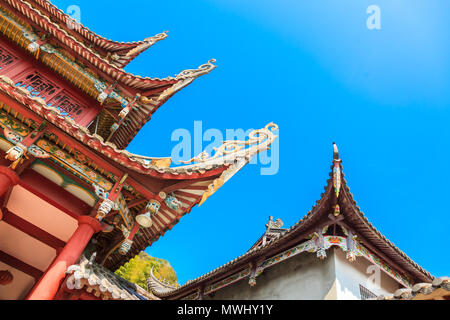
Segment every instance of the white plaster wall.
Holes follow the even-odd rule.
[[[332,256],[320,261],[314,253],[309,253],[305,252],[277,264],[265,270],[257,279],[256,285],[252,288],[248,283],[248,278],[242,280],[218,291],[211,296],[206,296],[205,299],[222,300],[232,300],[236,299],[253,300],[266,300],[270,299],[277,300],[321,300],[328,296],[335,296],[334,287],[335,274],[334,267],[334,259]]]
[[[334,250],[335,267],[336,275],[336,280],[337,300],[353,300],[360,299],[360,284],[368,289],[373,293],[377,295],[384,294],[391,294],[401,286],[393,279],[377,267],[380,281],[379,286],[374,284],[369,278],[374,277],[374,272],[367,268],[374,265],[363,257],[357,257],[356,262],[349,262],[345,257],[345,253],[339,248],[334,248],[328,251]]]
[[[315,253],[303,253],[277,264],[267,269],[257,279],[257,284],[253,287],[249,286],[247,277],[225,288],[221,289],[209,296],[205,296],[205,299],[222,300],[232,300],[236,299],[251,300],[265,300],[269,299],[278,300],[360,300],[360,283],[376,295],[392,293],[400,287],[399,283],[379,269],[380,281],[380,287],[374,287],[368,284],[368,279],[374,274],[366,272],[371,263],[361,256],[354,262],[349,262],[345,257],[345,253],[339,248],[332,248],[327,251],[327,258],[323,260],[318,259]]]

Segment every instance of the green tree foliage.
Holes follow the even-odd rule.
[[[140,286],[145,289],[147,289],[147,279],[150,275],[150,271],[153,267],[153,272],[156,277],[168,281],[172,285],[177,285],[177,277],[175,272],[168,261],[152,257],[143,251],[142,251],[132,259],[115,271],[115,274],[127,280]]]

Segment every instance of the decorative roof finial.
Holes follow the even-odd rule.
[[[248,136],[246,141],[231,140],[222,142],[224,143],[218,148],[213,148],[214,152],[213,156],[206,152],[205,151],[188,161],[178,161],[182,163],[187,164],[194,162],[200,163],[204,166],[207,165],[223,165],[225,164],[230,166],[225,170],[220,177],[216,179],[208,186],[208,190],[204,193],[200,202],[199,206],[201,205],[225,183],[245,165],[250,162],[255,155],[265,150],[269,150],[270,145],[273,143],[278,136],[273,133],[278,130],[278,125],[270,122],[266,127],[261,129],[252,131]],[[184,168],[194,168],[198,165],[196,164],[188,166],[184,166]]]
[[[341,161],[339,158],[339,152],[336,144],[333,141],[333,150],[334,148],[333,157],[333,183],[336,195],[336,198],[339,198],[339,195],[341,187],[341,164],[340,166]],[[337,212],[334,213],[337,214]]]
[[[284,224],[282,220],[279,218],[275,221],[273,221],[273,216],[270,216],[269,219],[268,223],[266,225],[267,230],[269,230],[273,228],[276,229],[280,229],[282,228]]]
[[[176,75],[175,79],[179,80],[181,79],[192,78],[196,78],[200,76],[208,73],[217,67],[217,66],[213,64],[216,63],[216,59],[210,59],[207,63],[200,66],[196,69],[190,69],[182,71],[180,74]]]
[[[157,42],[162,40],[168,37],[168,31],[164,31],[164,32],[158,34],[154,36],[144,39],[143,43],[129,51],[126,55],[126,57],[132,57],[144,51],[153,45]]]
[[[339,160],[339,153],[338,148],[335,142],[333,142],[333,160]]]

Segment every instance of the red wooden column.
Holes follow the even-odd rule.
[[[19,182],[19,177],[15,171],[8,167],[4,166],[0,166],[0,197],[4,195],[8,190]]]
[[[88,216],[80,216],[78,219],[78,227],[61,252],[47,270],[28,296],[26,300],[52,300],[56,294],[62,282],[65,277],[65,273],[68,267],[76,263],[93,235],[101,230],[101,226],[98,220]]]

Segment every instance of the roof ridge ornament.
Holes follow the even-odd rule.
[[[144,39],[143,43],[127,52],[125,57],[133,57],[133,56],[138,54],[149,48],[157,42],[163,40],[168,37],[168,32],[170,31],[165,31],[161,33],[160,33],[148,38]]]
[[[198,205],[200,206],[233,176],[239,171],[257,154],[263,151],[270,149],[270,146],[278,136],[272,132],[278,130],[278,125],[271,122],[264,128],[252,131],[249,135],[249,139],[246,141],[241,141],[235,140],[223,142],[223,145],[218,148],[213,148],[215,152],[214,156],[210,157],[208,153],[204,151],[198,156],[188,161],[181,163],[201,162],[204,167],[205,163],[213,165],[219,164],[222,165],[227,164],[231,165],[216,179],[209,185],[207,191],[204,192],[201,200]],[[183,168],[191,168],[197,165],[190,165]],[[244,147],[249,146],[248,149]]]
[[[167,99],[170,95],[171,96],[193,82],[197,78],[201,76],[209,73],[218,66],[212,64],[216,62],[216,59],[211,59],[207,63],[200,66],[196,69],[188,69],[181,72],[180,74],[176,75],[174,79],[179,81],[170,87],[163,91],[158,98],[154,100],[153,98],[149,99],[145,96],[140,97],[140,101],[145,104],[157,103]]]
[[[270,216],[269,219],[268,223],[265,225],[268,232],[271,229],[280,229],[282,228],[284,224],[282,220],[279,218],[275,221],[273,221],[273,216]]]
[[[336,199],[339,198],[340,191],[342,182],[341,181],[341,172],[342,174],[341,168],[341,164],[340,166],[341,161],[339,158],[339,152],[336,143],[333,142],[333,185],[335,190],[336,198]],[[335,208],[335,215],[340,215],[340,210],[338,206],[338,209]]]
[[[197,69],[190,69],[184,70],[174,77],[177,80],[189,78],[196,78],[200,76],[208,73],[217,67],[217,66],[213,64],[216,63],[216,59],[211,59],[205,64],[200,65]]]
[[[187,164],[195,162],[199,163],[212,162],[219,162],[216,160],[223,160],[223,162],[233,163],[235,161],[240,158],[250,158],[262,151],[269,150],[271,145],[278,136],[273,133],[279,129],[275,123],[271,122],[261,129],[255,130],[249,133],[247,141],[235,140],[230,140],[224,141],[222,145],[217,148],[213,147],[214,153],[213,157],[205,151],[204,151],[197,156],[187,161],[179,161],[184,164]]]

